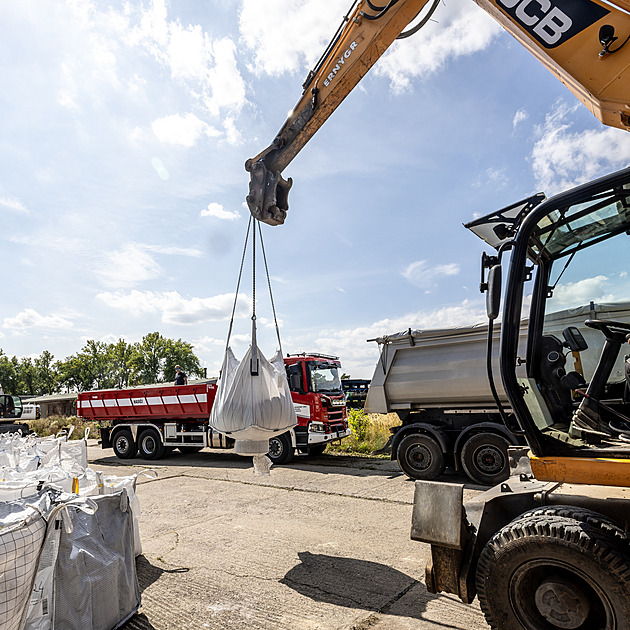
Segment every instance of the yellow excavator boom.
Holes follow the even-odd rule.
[[[314,69],[309,74],[303,86],[303,94],[270,146],[245,163],[251,178],[247,202],[252,216],[273,226],[283,223],[288,209],[288,193],[293,181],[283,179],[282,172],[394,41],[414,33],[422,27],[438,7],[439,0],[379,0],[383,5],[367,0],[357,0],[343,20],[342,24]],[[510,33],[546,67],[605,125],[630,130],[630,44],[630,0],[473,0]],[[418,17],[419,23],[409,26]]]

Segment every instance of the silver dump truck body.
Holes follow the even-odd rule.
[[[486,364],[487,342],[487,324],[431,330],[409,330],[373,339],[380,345],[380,355],[371,382],[364,410],[370,413],[382,413],[418,409],[446,409],[475,410],[496,408],[488,382]],[[591,378],[603,346],[604,336],[598,331],[584,326],[586,319],[605,319],[630,323],[630,302],[592,304],[550,314],[545,319],[545,332],[563,340],[562,331],[569,326],[577,326],[590,347],[580,354],[584,376],[587,381]],[[495,322],[493,350],[493,370],[496,388],[502,403],[508,403],[501,381],[498,362],[499,350],[500,324]],[[624,357],[620,355],[613,372],[613,379],[624,380]],[[521,328],[521,346],[520,356],[524,357],[527,320],[523,320]],[[567,370],[574,369],[568,357]]]

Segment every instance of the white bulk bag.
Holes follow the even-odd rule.
[[[296,425],[297,420],[286,375],[284,364],[280,350],[269,362],[262,354],[253,342],[240,364],[229,347],[226,352],[209,421],[211,428],[236,440],[235,452],[241,455],[264,455],[269,451],[269,438],[282,434]]]

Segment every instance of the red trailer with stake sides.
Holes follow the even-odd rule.
[[[204,448],[232,448],[235,441],[228,435],[216,432],[209,425],[208,421],[217,390],[216,378],[183,385],[156,385],[82,392],[77,395],[77,416],[86,421],[100,422],[102,448],[112,448],[120,459],[130,459],[137,455],[150,460],[159,459],[176,447],[183,452],[197,452]],[[269,456],[274,464],[288,463],[297,449],[302,453],[321,454],[328,442],[350,436],[345,399],[340,378],[341,365],[337,357],[304,353],[297,355],[288,355],[284,360],[298,423],[293,429],[270,440]]]

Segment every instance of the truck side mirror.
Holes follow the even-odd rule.
[[[565,347],[568,347],[571,351],[576,352],[582,351],[588,349],[588,345],[578,328],[573,326],[570,326],[562,331],[563,336],[565,340]]]
[[[487,318],[494,321],[498,316],[500,312],[502,281],[502,270],[500,264],[495,264],[490,269],[488,275],[486,303]]]

